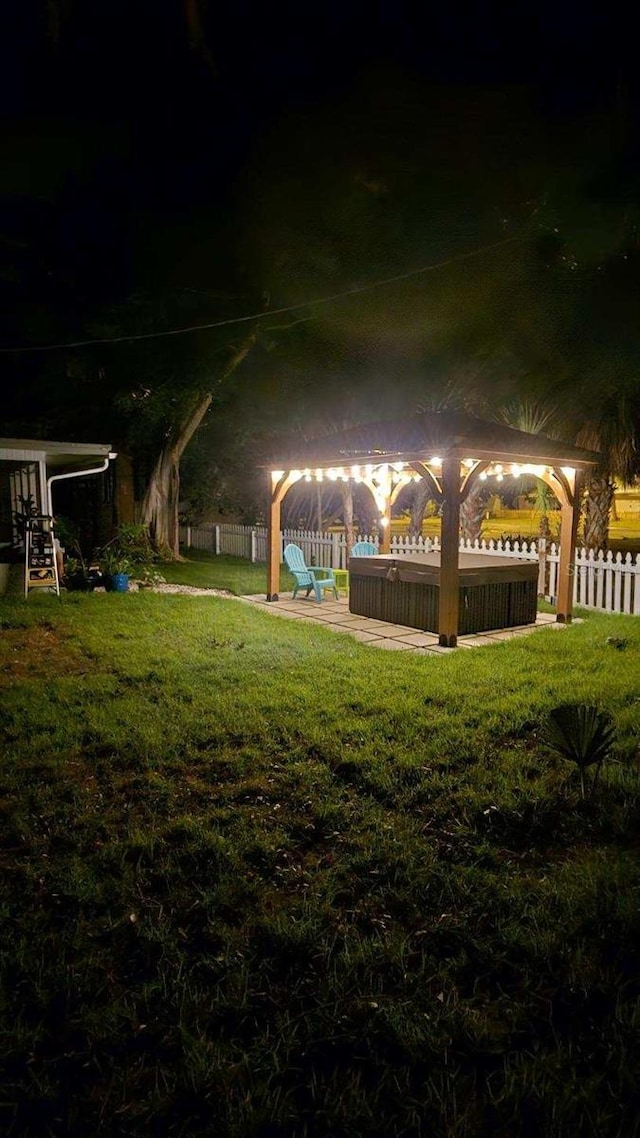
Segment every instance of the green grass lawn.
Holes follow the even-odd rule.
[[[237,595],[266,594],[266,582],[267,572],[265,564],[253,564],[246,559],[225,555],[217,556],[203,551],[189,550],[184,552],[184,561],[164,564],[160,568],[167,581],[173,583],[187,584],[195,587],[225,589]],[[280,577],[280,586],[282,593],[293,590],[293,579],[286,568],[282,565]]]
[[[640,622],[635,618],[588,614],[580,624],[441,658],[379,651],[317,626],[277,619],[236,599],[141,593],[0,598],[0,809],[2,1002],[0,1064],[0,1132],[9,1136],[94,1135],[247,1138],[481,1138],[627,1138],[639,1132],[640,890],[639,834]],[[614,714],[618,742],[595,795],[582,800],[573,767],[543,751],[538,732],[549,708],[568,700],[594,701]],[[238,592],[261,592],[265,568],[228,561],[194,558],[166,576]]]

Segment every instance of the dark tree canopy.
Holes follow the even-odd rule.
[[[606,408],[622,395],[632,424],[638,407],[637,339],[639,158],[637,142],[638,91],[628,34],[608,10],[593,16],[544,7],[528,14],[527,37],[521,36],[517,14],[428,9],[422,16],[386,2],[363,14],[350,4],[328,3],[316,12],[313,37],[296,15],[245,2],[223,11],[199,0],[173,5],[81,4],[76,0],[30,0],[14,9],[1,76],[6,95],[0,250],[1,344],[34,346],[155,333],[263,312],[254,323],[164,338],[0,357],[7,427],[15,433],[104,438],[129,451],[147,474],[194,400],[211,396],[201,427],[215,452],[206,470],[246,469],[267,435],[337,418],[391,416],[448,396],[490,411],[514,396],[553,401],[583,432],[612,421]],[[249,357],[222,382],[226,367],[252,329],[257,333]],[[221,481],[213,496],[230,499]]]

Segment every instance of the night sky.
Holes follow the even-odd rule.
[[[407,119],[406,160],[411,163],[422,116],[428,126],[442,113],[437,91],[466,89],[466,110],[450,126],[451,155],[470,145],[477,127],[473,110],[476,93],[502,91],[502,104],[526,105],[541,148],[547,131],[559,156],[563,139],[588,146],[588,122],[621,113],[637,122],[638,84],[632,64],[633,30],[615,5],[489,3],[415,6],[401,3],[327,3],[307,8],[239,2],[224,6],[190,0],[138,4],[25,0],[6,16],[0,66],[4,135],[0,269],[5,312],[0,335],[4,346],[80,338],[101,305],[118,303],[137,290],[206,289],[230,301],[229,312],[250,311],[265,287],[277,302],[293,303],[305,287],[322,291],[414,265],[404,263],[406,244],[391,262],[383,250],[377,260],[344,271],[279,282],[272,266],[264,273],[264,260],[273,257],[269,244],[257,242],[263,263],[251,264],[253,209],[264,191],[260,182],[276,139],[271,166],[311,168],[325,145],[338,166],[353,146],[361,166],[352,175],[375,186],[381,149],[380,106],[388,102],[395,165],[403,163],[403,124]],[[360,99],[359,137],[346,133],[340,153],[343,110]],[[416,242],[417,255],[429,255],[431,237]],[[460,249],[477,236],[460,226]],[[471,174],[480,186],[484,175],[480,162]],[[518,112],[513,110],[513,137],[519,131]],[[368,120],[365,92],[373,92]]]

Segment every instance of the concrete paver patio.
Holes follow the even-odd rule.
[[[242,600],[283,618],[313,622],[343,633],[371,646],[388,650],[412,651],[419,654],[447,654],[461,649],[486,646],[528,634],[542,627],[553,627],[561,629],[567,626],[556,623],[554,613],[538,613],[536,624],[459,636],[457,648],[447,648],[439,646],[437,634],[402,625],[397,625],[356,615],[349,612],[347,596],[337,599],[327,598],[318,603],[312,595],[308,598],[284,596],[277,602],[268,602],[264,594],[244,596]]]

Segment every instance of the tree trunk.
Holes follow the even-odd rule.
[[[313,496],[309,494],[308,486],[304,483],[298,483],[292,487],[286,496],[282,506],[282,516],[284,528],[309,530],[313,529],[314,513],[314,505]]]
[[[168,559],[179,558],[178,511],[180,478],[179,467],[181,457],[211,404],[212,392],[200,396],[190,410],[172,429],[166,442],[159,455],[149,481],[142,505],[142,521],[148,528],[150,540],[157,552]]]
[[[410,537],[414,539],[422,536],[422,526],[425,510],[432,493],[432,488],[428,478],[422,478],[420,482],[416,484],[410,508]]]
[[[467,495],[460,507],[460,524],[462,537],[469,542],[480,541],[486,508],[487,491],[482,482],[476,480],[471,486]]]
[[[133,463],[130,457],[119,450],[118,456],[115,463],[115,490],[113,506],[114,510],[114,527],[124,524],[130,524],[135,522]]]
[[[142,521],[148,528],[150,540],[157,551],[169,559],[179,559],[179,540],[178,513],[180,478],[179,468],[180,460],[188,444],[200,425],[212,401],[213,390],[197,395],[180,419],[173,425],[152,472],[142,504]],[[254,330],[232,357],[219,382],[223,382],[230,377],[245,358],[255,342],[256,334]]]
[[[615,487],[609,477],[601,473],[596,473],[587,479],[586,495],[583,507],[583,540],[586,548],[595,550],[607,548],[609,535],[609,522]]]
[[[343,506],[343,516],[345,531],[347,557],[355,541],[353,495],[352,484],[348,482],[341,484],[341,494]]]

